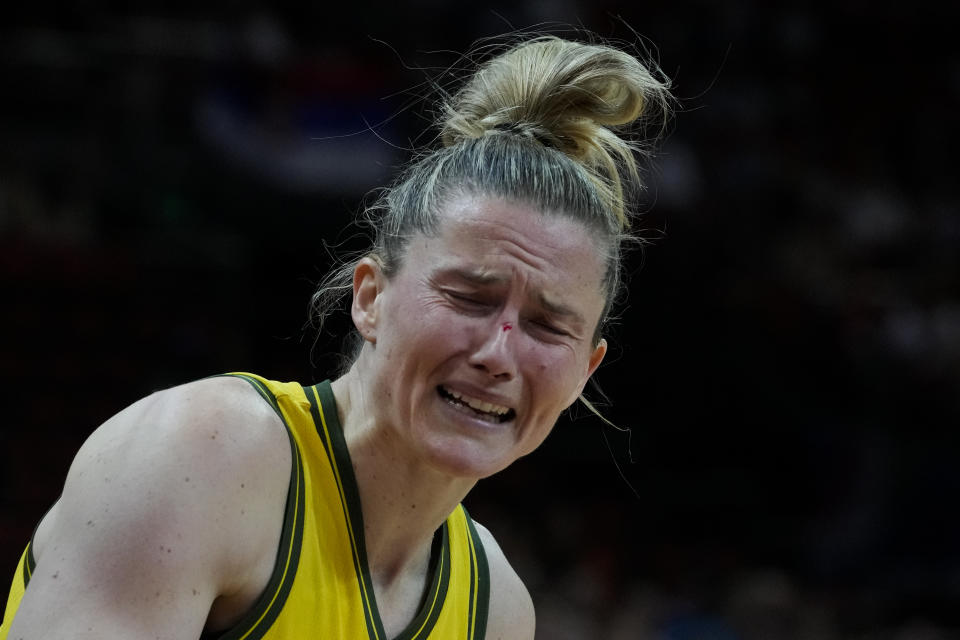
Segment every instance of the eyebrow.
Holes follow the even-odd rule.
[[[448,274],[477,286],[503,283],[508,281],[509,277],[491,272],[481,268],[473,269],[455,268],[447,271]],[[550,315],[565,319],[572,323],[581,325],[585,323],[583,316],[572,308],[562,303],[553,301],[543,292],[539,292],[537,296],[537,302]]]
[[[492,284],[506,282],[509,278],[506,276],[497,274],[486,270],[482,268],[471,269],[461,268],[455,268],[447,271],[447,273],[461,279],[473,284],[482,285]]]

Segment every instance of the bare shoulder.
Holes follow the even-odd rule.
[[[289,458],[289,447],[279,418],[248,383],[238,378],[220,377],[201,380],[153,393],[119,412],[94,431],[77,453],[69,471],[59,509],[72,501],[84,503],[100,494],[117,501],[123,493],[152,502],[154,508],[168,506],[180,510],[190,504],[202,505],[205,499],[222,500],[248,485],[242,481],[238,486],[233,480],[247,478],[254,490],[277,463]],[[206,511],[207,517],[217,515]]]
[[[75,456],[59,500],[44,519],[34,541],[36,568],[15,620],[15,626],[54,637],[58,628],[85,622],[102,638],[164,635],[168,630],[171,637],[197,637],[207,622],[213,603],[253,585],[276,550],[291,465],[289,442],[279,417],[246,381],[225,377],[202,380],[151,394],[119,412],[94,431]],[[50,611],[65,611],[61,619]]]
[[[258,516],[261,508],[268,508],[278,494],[285,494],[288,474],[277,472],[290,466],[289,444],[279,417],[246,381],[228,376],[201,380],[157,392],[124,409],[99,427],[80,448],[68,473],[63,494],[53,513],[52,528],[79,508],[90,516],[84,523],[88,529],[96,529],[98,520],[113,526],[109,531],[119,536],[149,524],[151,533],[177,527],[180,540],[200,528],[207,543],[191,538],[181,547],[205,546],[204,552],[218,551],[209,545],[225,546],[224,552],[241,555],[247,550],[244,541],[255,542],[257,537],[229,535],[234,531],[246,532],[244,515]],[[126,527],[132,519],[138,526]]]
[[[494,537],[487,528],[475,522],[478,533],[483,543],[488,562],[490,574],[490,596],[489,611],[486,635],[486,640],[527,640],[534,638],[535,622],[535,611],[532,600],[526,587],[511,565]]]

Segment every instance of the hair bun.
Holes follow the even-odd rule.
[[[621,138],[629,125],[652,116],[662,107],[661,129],[669,113],[670,96],[666,79],[660,80],[635,57],[609,46],[578,43],[547,36],[520,43],[482,65],[460,91],[443,104],[442,138],[446,146],[420,153],[363,214],[376,235],[366,256],[375,259],[388,279],[400,270],[414,236],[437,234],[452,197],[464,193],[523,202],[545,214],[565,216],[582,224],[585,232],[595,239],[604,267],[600,286],[606,302],[594,331],[593,344],[598,346],[604,325],[621,286],[622,248],[635,237],[630,233],[630,211],[623,191],[640,183],[633,151],[646,151],[642,143]],[[336,302],[351,293],[356,261],[344,264],[326,278],[312,300],[320,324]]]
[[[580,43],[545,35],[517,45],[482,65],[468,82],[445,103],[441,139],[446,146],[489,135],[513,134],[530,138],[564,153],[587,168],[615,202],[623,203],[623,182],[640,184],[634,154],[647,151],[653,145],[625,136],[634,123],[662,116],[661,129],[669,113],[669,81],[655,78],[658,69],[652,65],[648,68],[632,55],[608,45]]]
[[[669,97],[667,83],[656,79],[648,68],[630,54],[609,46],[578,43],[551,36],[545,36],[520,44],[485,63],[462,89],[446,103],[442,135],[445,144],[450,145],[460,140],[480,137],[489,132],[512,131],[554,141],[560,149],[578,158],[586,158],[597,144],[596,137],[605,137],[600,128],[628,125],[655,109],[665,112]]]

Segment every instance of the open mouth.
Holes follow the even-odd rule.
[[[497,423],[503,423],[512,420],[515,416],[515,411],[511,408],[486,402],[451,390],[441,385],[436,388],[441,397],[455,406],[467,409],[477,416],[485,420]]]

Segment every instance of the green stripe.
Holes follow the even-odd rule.
[[[27,544],[27,560],[24,564],[23,571],[23,588],[26,589],[29,582],[37,568],[37,559],[33,557],[33,541],[37,536],[37,531],[40,526],[50,513],[60,500],[59,497],[53,504],[49,506],[37,522],[37,524],[33,527],[33,531],[30,535],[30,540]]]
[[[246,375],[238,374],[226,374],[248,381],[272,407],[280,418],[286,430],[291,449],[291,473],[282,532],[273,573],[263,593],[254,606],[237,625],[222,634],[205,634],[203,638],[216,638],[220,640],[259,640],[265,635],[282,610],[293,584],[299,562],[303,538],[305,505],[304,493],[305,489],[304,471],[300,452],[292,433],[275,397],[261,381]]]
[[[25,563],[23,576],[24,588],[25,590],[36,567],[36,562],[33,553],[33,542],[31,537],[31,541],[27,545]]]
[[[26,548],[26,559],[24,569],[24,587],[25,589],[35,571],[37,563],[33,553],[34,542],[38,529],[50,512],[59,501],[59,498],[46,510],[41,518],[37,522],[32,532]]]
[[[477,579],[477,575],[475,569],[476,564],[475,559],[475,554],[473,550],[473,545],[468,545],[468,552],[470,556],[470,563],[469,561],[470,572],[469,576],[468,609],[466,623],[468,640],[474,640],[474,600],[476,591],[474,586]]]
[[[338,486],[341,504],[350,538],[355,571],[358,578],[361,597],[369,640],[388,640],[378,611],[365,549],[364,528],[358,488],[349,454],[339,421],[330,381],[325,381],[310,388],[307,395],[311,403],[311,412],[314,417],[317,429],[333,469]]]
[[[327,456],[329,464],[333,467],[334,463],[327,441],[324,431],[324,421],[321,413],[319,404],[320,400],[319,389],[320,384],[304,389],[304,390],[310,404],[310,412],[320,441]],[[335,406],[332,407],[334,416],[336,416]],[[339,425],[338,417],[334,417],[337,425]]]
[[[361,504],[358,487],[349,453],[339,420],[335,398],[329,381],[325,381],[307,390],[311,411],[321,442],[338,479],[342,506],[348,529],[354,531],[351,540],[355,567],[359,580],[369,640],[387,639],[377,605],[366,555]],[[424,604],[414,619],[395,640],[418,640],[429,637],[440,615],[448,592],[451,573],[451,550],[448,525],[445,521],[442,527],[441,551]]]
[[[266,385],[260,380],[251,376],[240,374],[227,374],[231,377],[236,377],[245,380],[249,383],[256,389],[263,399],[267,401],[282,420],[287,427],[286,422],[276,398]]]
[[[490,590],[489,573],[489,568],[483,545],[471,518],[464,507],[464,513],[473,545],[477,574],[473,574],[475,562],[471,561],[471,585],[470,604],[472,609],[474,596],[473,587],[475,577],[477,584],[477,603],[474,627],[467,638],[474,639],[484,639],[486,632],[486,628],[489,609],[489,594]],[[474,620],[473,612],[471,611],[470,620]]]
[[[430,587],[421,610],[411,623],[395,640],[420,640],[428,637],[436,624],[445,603],[450,581],[451,569],[451,551],[449,541],[449,528],[446,521],[442,528],[442,540],[441,551]]]
[[[276,593],[273,603],[265,602],[263,607],[257,607],[254,611],[259,612],[266,608],[265,613],[248,636],[239,635],[246,640],[258,640],[266,634],[282,611],[294,583],[301,553],[304,529],[305,505],[305,486],[303,465],[298,452],[296,457],[297,477],[297,497],[292,500],[288,499],[284,522],[284,529],[278,552],[277,566],[265,593]],[[289,560],[281,558],[284,549]],[[286,523],[293,516],[293,527]],[[284,565],[280,563],[285,561],[286,575],[284,575]]]

